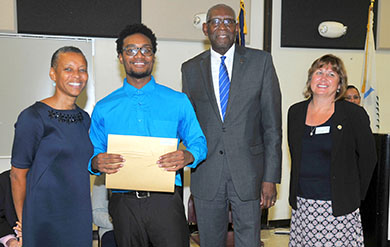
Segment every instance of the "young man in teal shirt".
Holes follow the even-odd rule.
[[[167,138],[178,138],[186,146],[186,150],[180,150],[163,155],[155,164],[172,172],[176,172],[186,166],[194,168],[206,158],[207,150],[206,140],[201,129],[192,105],[185,94],[178,92],[157,83],[151,74],[153,68],[157,43],[154,35],[151,30],[142,24],[135,24],[126,27],[120,34],[116,42],[117,46],[118,57],[126,72],[123,86],[98,102],[92,115],[90,137],[94,147],[94,155],[91,160],[90,169],[93,173],[105,172],[109,174],[117,172],[123,165],[123,159],[119,154],[107,154],[107,138],[108,134],[147,136]],[[112,216],[116,240],[119,246],[161,246],[180,247],[189,246],[189,234],[182,201],[180,196],[175,188],[175,193],[168,193],[125,191],[115,191],[109,201],[109,211]],[[176,174],[176,186],[182,186],[182,182],[179,174]],[[143,196],[139,199],[141,192]]]

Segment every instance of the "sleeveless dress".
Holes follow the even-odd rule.
[[[28,168],[26,191],[26,198],[24,203],[22,228],[23,234],[23,247],[45,246],[88,247],[92,246],[92,214],[90,196],[90,179],[88,169],[88,162],[93,153],[93,147],[89,139],[88,132],[90,124],[89,115],[77,106],[75,110],[56,110],[41,102],[37,102],[21,112],[15,125],[15,133],[11,163],[15,168]]]

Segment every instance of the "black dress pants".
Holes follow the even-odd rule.
[[[101,247],[118,247],[116,243],[114,235],[114,231],[112,230],[104,233],[101,239]]]
[[[113,220],[115,238],[119,247],[189,247],[189,231],[185,215],[184,208],[181,197],[176,189],[175,193],[159,193],[151,192],[149,197],[141,198],[137,198],[135,192],[123,193],[113,193],[109,202],[109,212]]]

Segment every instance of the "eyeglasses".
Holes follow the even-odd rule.
[[[225,26],[230,27],[237,23],[236,22],[234,19],[229,18],[223,19],[218,18],[215,18],[208,20],[207,23],[212,25],[213,26],[217,27],[217,26],[219,27],[223,22]]]
[[[346,96],[345,98],[350,100],[355,99],[355,100],[360,99],[360,96],[356,95],[352,95],[354,96]]]
[[[150,47],[125,47],[124,49],[123,47],[123,52],[125,52],[128,56],[133,57],[137,55],[138,53],[138,51],[140,51],[142,55],[147,56],[152,56],[154,54],[152,48]]]

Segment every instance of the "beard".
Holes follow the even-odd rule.
[[[139,72],[139,73],[134,71],[130,71],[126,73],[128,74],[127,75],[134,78],[139,79],[144,78],[150,76],[152,71]]]
[[[137,71],[133,70],[129,65],[128,67],[126,63],[125,66],[125,70],[127,75],[134,78],[139,79],[141,79],[150,76],[152,74],[153,66],[149,67],[147,70],[141,71]]]

